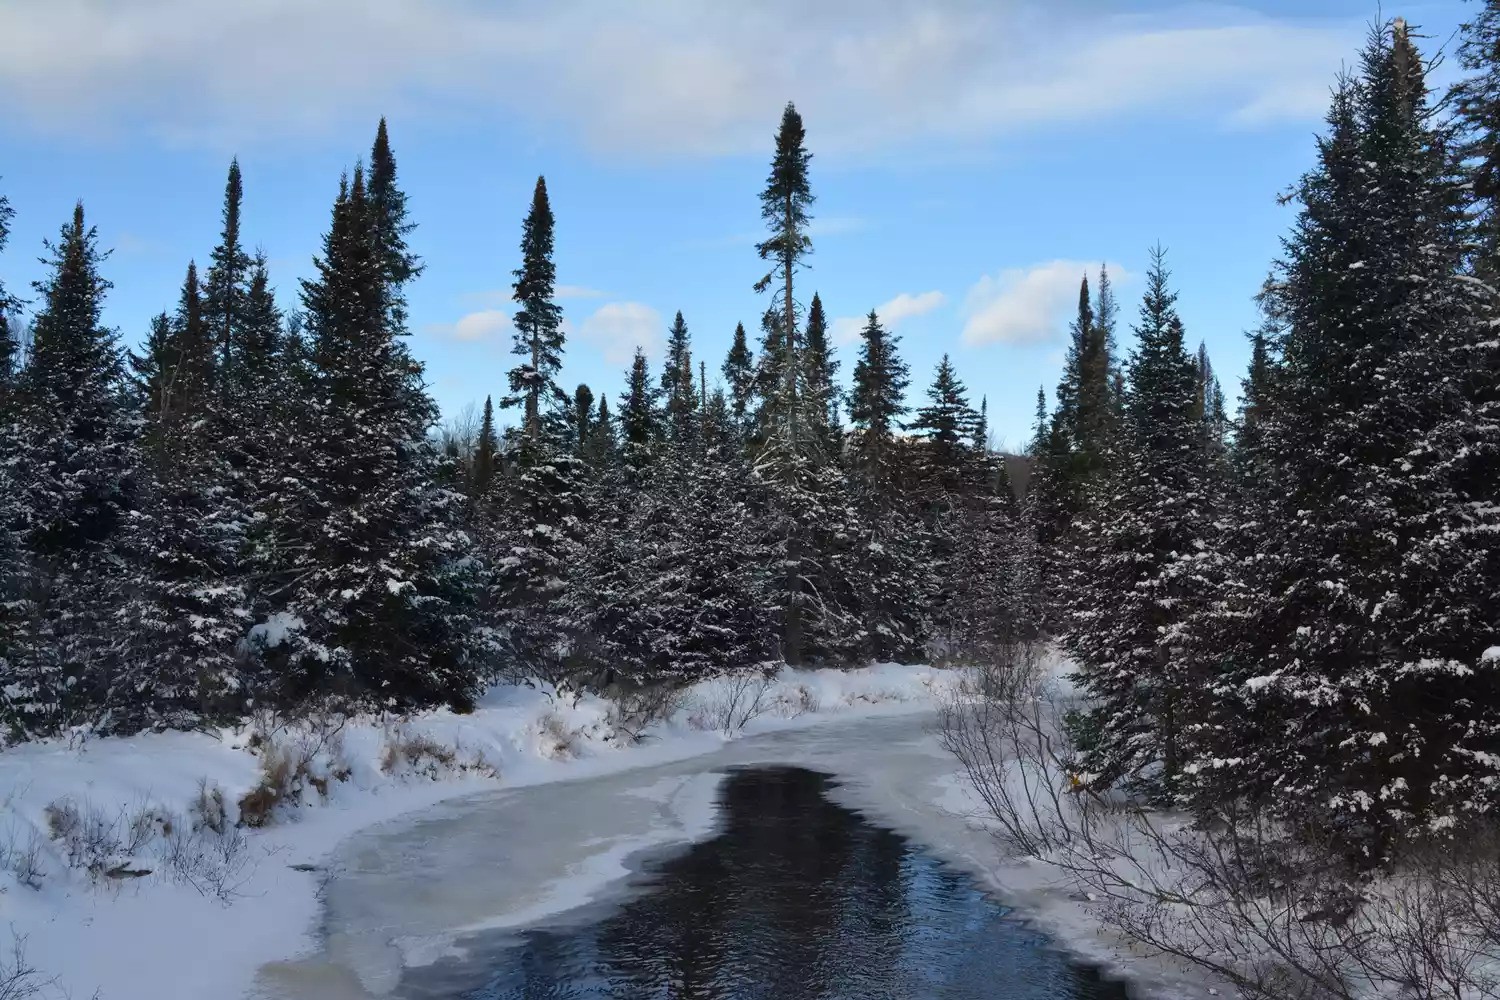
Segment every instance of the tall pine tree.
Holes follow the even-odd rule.
[[[514,299],[520,308],[513,318],[516,331],[513,352],[524,360],[509,372],[510,395],[502,401],[502,407],[523,406],[522,432],[528,443],[535,447],[543,437],[543,418],[549,409],[565,401],[566,396],[557,381],[565,338],[561,330],[561,308],[555,303],[554,221],[544,178],[538,177],[530,209],[524,222],[521,246],[522,264],[515,272]]]
[[[1196,682],[1183,650],[1182,629],[1205,590],[1197,568],[1201,556],[1211,545],[1218,496],[1209,457],[1202,443],[1197,364],[1187,350],[1162,250],[1154,249],[1128,371],[1126,438],[1118,467],[1095,486],[1074,548],[1063,640],[1079,666],[1079,677],[1093,699],[1093,739],[1083,764],[1094,782],[1105,785],[1159,766],[1167,790],[1175,788],[1184,763],[1185,695]]]
[[[68,725],[99,721],[132,681],[121,665],[119,635],[108,623],[109,612],[121,601],[113,547],[135,504],[137,463],[134,442],[137,418],[126,392],[123,361],[113,332],[101,324],[103,302],[110,285],[99,272],[104,257],[80,202],[56,242],[48,242],[48,275],[33,285],[40,298],[30,358],[19,380],[11,442],[16,534],[21,550],[24,628],[9,652],[11,676],[0,696],[5,725],[15,735],[46,735]]]
[[[397,708],[446,702],[462,708],[470,705],[477,673],[466,566],[467,540],[453,525],[461,509],[456,497],[436,484],[437,451],[426,435],[437,414],[392,324],[385,259],[362,171],[358,170],[337,198],[313,279],[303,281],[302,298],[311,339],[311,388],[315,404],[303,434],[300,467],[278,513],[279,548],[292,554],[276,597],[279,608],[251,632],[264,654],[279,661],[283,697],[294,698],[328,692],[352,701]]]

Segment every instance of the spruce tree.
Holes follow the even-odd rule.
[[[436,449],[426,435],[437,414],[391,322],[386,265],[362,171],[356,169],[352,182],[342,186],[312,279],[303,281],[302,298],[311,339],[311,387],[315,404],[302,439],[301,465],[279,511],[280,549],[293,554],[278,593],[279,609],[251,633],[267,656],[277,659],[284,698],[330,693],[355,702],[399,708],[447,702],[462,708],[471,703],[476,671],[465,538],[453,525],[461,507],[435,480]]]
[[[995,586],[1005,576],[1000,565],[1012,528],[1006,503],[997,495],[987,448],[975,448],[979,435],[979,416],[968,403],[966,388],[958,378],[949,357],[944,355],[934,374],[926,405],[919,408],[910,426],[918,447],[910,496],[919,503],[930,539],[930,559],[936,586],[925,597],[933,618],[934,652],[946,659],[989,655],[996,649],[997,631],[1005,616],[1001,590]]]
[[[550,408],[566,402],[566,396],[557,381],[565,339],[561,329],[561,308],[555,303],[554,222],[544,178],[538,177],[530,209],[524,222],[521,245],[522,265],[516,270],[513,296],[520,308],[513,318],[516,331],[513,353],[525,359],[508,374],[511,395],[502,400],[502,407],[523,406],[522,434],[534,448],[543,437],[543,417]]]
[[[482,503],[488,498],[494,483],[499,459],[498,454],[499,445],[496,433],[492,400],[490,396],[486,396],[479,430],[469,475],[469,489],[472,500],[476,503]]]
[[[139,508],[123,533],[119,548],[136,581],[115,616],[121,626],[130,687],[122,691],[114,722],[127,730],[158,723],[183,728],[205,717],[231,718],[244,707],[237,646],[248,618],[240,564],[245,527],[251,520],[244,492],[232,489],[230,453],[224,446],[222,412],[213,385],[221,333],[209,323],[194,264],[189,265],[171,332],[165,365],[146,413]]]
[[[886,499],[893,499],[897,474],[895,435],[908,408],[905,403],[905,393],[909,383],[909,369],[897,352],[900,338],[883,329],[873,309],[861,334],[860,352],[852,373],[853,383],[850,394],[849,414],[853,429],[850,446],[853,468],[876,495]]]
[[[835,358],[827,337],[827,319],[819,296],[815,293],[809,308],[804,340],[803,375],[805,385],[803,402],[811,437],[822,444],[819,449],[821,457],[829,459],[836,458],[841,450],[842,433],[839,418],[839,395],[836,381],[839,363]]]
[[[594,395],[588,384],[580,384],[574,391],[571,434],[581,458],[587,450],[594,417]]]
[[[721,369],[725,382],[728,388],[732,414],[740,434],[746,434],[749,425],[755,390],[755,360],[748,346],[743,323],[737,323],[731,347]]]
[[[1475,578],[1437,554],[1463,535],[1450,459],[1465,452],[1440,433],[1446,412],[1467,426],[1454,360],[1482,342],[1471,319],[1473,297],[1459,270],[1464,254],[1459,183],[1451,144],[1427,99],[1423,64],[1402,21],[1372,31],[1357,76],[1340,81],[1315,166],[1298,185],[1299,216],[1276,277],[1277,308],[1286,325],[1274,371],[1274,404],[1256,423],[1258,464],[1245,518],[1266,526],[1253,554],[1238,560],[1222,616],[1205,623],[1206,644],[1219,651],[1223,680],[1201,738],[1203,784],[1230,779],[1242,790],[1263,792],[1288,813],[1336,828],[1353,850],[1379,852],[1401,831],[1454,824],[1492,801],[1493,772],[1480,762],[1496,750],[1495,673],[1481,653],[1494,638],[1492,603],[1476,600]],[[1231,778],[1211,763],[1232,757],[1244,763]],[[1457,560],[1470,568],[1486,563],[1469,551]]]
[[[677,311],[669,332],[668,349],[661,376],[661,397],[665,410],[663,426],[672,444],[684,448],[693,437],[695,420],[694,415],[699,405],[694,385],[690,336],[681,311]]]
[[[148,421],[158,423],[171,406],[172,380],[178,366],[177,360],[178,344],[173,328],[172,319],[167,313],[160,313],[152,319],[140,352],[128,352],[128,363]]]
[[[1056,535],[1061,535],[1069,521],[1083,510],[1090,483],[1103,473],[1109,458],[1122,401],[1116,388],[1113,358],[1113,330],[1116,308],[1107,272],[1101,268],[1097,298],[1091,300],[1087,276],[1081,281],[1077,316],[1069,328],[1070,340],[1063,374],[1058,385],[1052,433],[1048,450],[1055,493],[1050,500]]]
[[[761,360],[771,378],[763,390],[762,430],[781,476],[792,475],[792,466],[807,459],[807,451],[817,444],[809,439],[802,402],[804,353],[799,336],[799,306],[795,297],[794,277],[812,251],[809,210],[814,200],[810,187],[808,170],[811,154],[805,149],[805,127],[793,104],[787,103],[778,129],[770,174],[760,197],[762,218],[770,233],[756,247],[759,257],[774,267],[754,285],[758,292],[774,288],[774,300],[765,317],[766,347]]]
[[[1197,380],[1197,401],[1195,407],[1202,429],[1204,446],[1213,457],[1217,458],[1223,454],[1228,423],[1222,391],[1207,352],[1206,343],[1200,341],[1195,361]]]
[[[1479,276],[1493,283],[1500,274],[1494,267],[1500,259],[1500,148],[1500,35],[1500,1],[1482,0],[1481,8],[1473,20],[1464,24],[1461,44],[1458,49],[1459,62],[1467,74],[1454,87],[1451,95],[1464,131],[1462,151],[1470,163],[1468,171],[1473,190],[1478,251],[1476,265]]]
[[[19,332],[12,327],[12,313],[21,308],[20,300],[7,293],[3,281],[0,281],[0,422],[3,422],[15,383],[18,378],[21,364]],[[0,252],[4,251],[9,238],[11,222],[15,213],[5,196],[0,194]]]
[[[923,490],[936,499],[962,492],[972,466],[972,450],[979,418],[968,402],[967,389],[958,378],[949,357],[945,353],[934,373],[933,380],[927,392],[928,403],[918,409],[909,427],[923,444],[921,475],[924,481]]]
[[[639,470],[653,460],[660,432],[658,413],[659,390],[651,384],[649,364],[642,349],[638,347],[635,352],[631,368],[627,374],[627,387],[619,402],[620,415],[619,420],[621,443],[627,464]]]
[[[229,168],[222,213],[222,227],[220,241],[213,251],[205,283],[204,319],[217,350],[217,366],[227,373],[234,363],[234,349],[242,338],[238,329],[246,305],[253,262],[241,245],[240,228],[243,193],[241,170],[235,158]]]
[[[618,443],[615,422],[610,413],[608,406],[607,396],[600,394],[597,411],[591,422],[591,433],[586,457],[591,465],[596,468],[606,467],[613,464],[617,459]]]
[[[1269,416],[1274,403],[1273,373],[1271,356],[1273,332],[1262,327],[1250,333],[1251,353],[1246,375],[1241,381],[1241,400],[1235,439],[1237,457],[1243,459],[1253,455],[1258,447],[1260,436],[1260,426]]]
[[[1081,279],[1076,316],[1069,328],[1069,343],[1063,370],[1056,392],[1056,417],[1060,430],[1060,435],[1070,456],[1082,450],[1079,411],[1095,328],[1092,303],[1087,275]]]
[[[375,225],[377,243],[382,260],[393,329],[404,333],[407,317],[407,307],[404,294],[405,286],[421,274],[425,268],[420,258],[410,250],[406,239],[417,226],[408,216],[407,195],[397,186],[397,166],[389,139],[386,120],[383,116],[379,122],[370,157],[368,193]]]
[[[0,696],[0,711],[12,735],[47,735],[67,725],[102,722],[131,680],[120,662],[116,631],[108,625],[109,610],[119,604],[121,581],[112,561],[113,547],[136,502],[135,421],[125,389],[123,360],[113,332],[100,323],[104,298],[110,286],[98,270],[105,257],[79,203],[56,242],[48,242],[47,276],[34,284],[40,301],[30,358],[20,378],[10,440],[15,538],[21,549],[21,588],[27,596],[24,626],[9,652],[11,674]]]
[[[278,548],[278,515],[286,494],[299,488],[300,453],[307,429],[315,425],[317,407],[295,314],[284,318],[276,303],[265,255],[258,252],[252,260],[248,290],[235,325],[230,366],[218,380],[217,400],[222,451],[230,466],[227,487],[230,496],[238,501],[248,521],[240,563],[250,621],[263,621],[279,607],[276,591],[291,568],[289,554]],[[241,698],[256,703],[272,692],[271,680],[254,657],[245,657],[240,667]]]
[[[19,487],[16,481],[18,470],[12,468],[10,462],[0,462],[0,673],[1,683],[8,683],[14,672],[13,662],[22,622],[28,611],[24,585],[25,574],[20,537],[17,528],[20,522]],[[21,366],[19,337],[11,325],[10,314],[17,304],[0,281],[0,454],[12,455],[17,447],[14,419],[18,405],[17,385]],[[4,195],[0,195],[0,253],[8,241],[13,211]],[[0,716],[0,725],[8,724],[9,711]],[[4,698],[0,695],[0,710],[4,709]]]
[[[1087,514],[1079,521],[1063,640],[1079,667],[1079,677],[1092,699],[1094,740],[1083,763],[1092,781],[1104,786],[1159,764],[1165,789],[1175,789],[1184,764],[1185,697],[1197,682],[1182,648],[1181,628],[1202,600],[1204,588],[1197,562],[1211,542],[1218,495],[1199,417],[1199,373],[1187,349],[1162,251],[1154,249],[1136,332],[1137,346],[1129,362],[1126,404],[1127,429],[1120,466],[1094,488]]]

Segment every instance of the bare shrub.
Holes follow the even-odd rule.
[[[0,958],[0,1000],[31,1000],[50,990],[56,980],[46,978],[27,961],[25,950],[26,938],[13,932],[9,958]]]
[[[229,825],[223,791],[219,786],[209,784],[206,778],[200,778],[196,797],[192,800],[189,806],[190,818],[195,829],[206,829],[216,834],[223,834]]]
[[[820,702],[816,693],[805,684],[798,684],[793,687],[779,693],[774,700],[776,711],[785,719],[795,719],[807,714],[816,714],[820,709]]]
[[[999,823],[1008,853],[1037,857],[1068,842],[1072,832],[1067,824],[1056,819],[1067,814],[1064,798],[1077,789],[1073,782],[1061,779],[1068,774],[1072,748],[1060,724],[1061,713],[1041,681],[1041,649],[1029,643],[1004,650],[968,675],[940,708],[939,735],[941,744],[958,759],[989,814]]]
[[[43,863],[44,841],[36,831],[27,827],[22,831],[12,824],[4,839],[0,841],[0,866],[9,871],[19,884],[35,890],[39,890],[46,873]]]
[[[1036,651],[1021,647],[980,672],[941,710],[940,739],[962,764],[1008,852],[1035,857],[1066,874],[1104,923],[1140,949],[1190,962],[1248,997],[1275,1000],[1346,1000],[1387,994],[1420,1000],[1494,998],[1500,961],[1500,840],[1493,833],[1466,841],[1413,846],[1386,871],[1369,874],[1350,867],[1338,845],[1304,829],[1291,830],[1253,802],[1227,801],[1199,822],[1144,809],[1131,800],[1091,789],[1071,768],[1078,755],[1061,720],[1069,704],[1040,680]]]
[[[166,840],[161,855],[163,872],[175,882],[191,886],[201,894],[228,904],[241,896],[243,887],[254,874],[255,866],[250,855],[248,837],[243,829],[231,826],[219,832],[205,827],[196,830],[176,829]]]
[[[300,719],[282,719],[272,715],[257,717],[249,745],[259,750],[261,758],[261,779],[256,787],[242,797],[238,804],[241,824],[255,829],[269,824],[280,805],[303,801],[309,789],[321,798],[327,796],[330,778],[341,781],[350,775],[343,753],[343,730],[348,717],[334,711],[315,711]]]
[[[443,745],[423,734],[413,734],[400,729],[387,736],[383,751],[381,766],[384,773],[393,774],[399,771],[424,774],[436,781],[443,773],[455,770],[457,756],[454,748]]]
[[[699,728],[716,730],[726,735],[736,735],[750,722],[768,712],[773,706],[773,700],[769,696],[773,681],[763,671],[755,670],[729,674],[716,679],[696,696],[690,721]]]
[[[685,695],[680,688],[665,684],[650,684],[619,692],[610,713],[610,726],[632,743],[640,743],[648,738],[650,727],[669,719],[684,705]]]
[[[292,746],[282,744],[268,744],[262,749],[260,782],[238,802],[240,824],[254,828],[260,828],[270,823],[278,806],[285,802],[294,801],[298,798],[306,776],[306,760],[300,757]]]
[[[542,756],[554,759],[564,759],[573,757],[577,751],[576,743],[578,734],[570,728],[561,714],[554,710],[546,713],[538,721],[539,750]]]
[[[51,836],[62,847],[68,867],[83,870],[95,877],[128,878],[150,874],[150,870],[130,868],[131,861],[157,836],[172,831],[171,819],[153,806],[122,807],[112,816],[86,802],[80,804],[67,799],[49,804],[44,811]]]

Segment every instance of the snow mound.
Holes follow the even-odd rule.
[[[402,717],[376,715],[282,722],[262,718],[228,730],[26,743],[0,753],[0,907],[29,964],[55,980],[54,993],[119,1000],[240,995],[261,964],[305,950],[317,918],[321,861],[340,841],[359,829],[458,795],[628,770],[713,752],[738,735],[811,725],[834,717],[894,714],[929,708],[958,684],[954,671],[886,663],[852,671],[784,669],[768,677],[758,673],[707,681],[657,701],[649,708],[540,683],[494,686],[466,716],[443,710]],[[0,947],[0,978],[20,957]]]

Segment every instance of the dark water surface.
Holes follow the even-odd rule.
[[[526,931],[479,952],[410,973],[399,994],[412,1000],[584,1000],[588,998],[675,1000],[982,1000],[1124,1000],[1125,988],[1047,948],[1047,938],[1006,915],[1007,909],[981,894],[967,877],[943,865],[908,841],[827,800],[828,777],[807,770],[781,767],[732,770],[722,789],[723,824],[719,835],[671,858],[646,866],[635,894],[602,914],[595,923]]]

